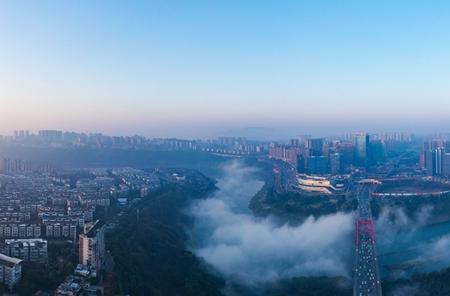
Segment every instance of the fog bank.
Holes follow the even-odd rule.
[[[195,254],[200,257],[226,277],[249,283],[253,283],[270,281],[297,276],[316,276],[320,275],[337,276],[351,276],[351,269],[353,250],[353,215],[340,213],[316,219],[310,217],[304,223],[297,227],[286,225],[279,226],[269,219],[261,219],[253,217],[247,208],[249,200],[261,187],[263,183],[257,180],[254,169],[245,166],[236,160],[226,164],[223,168],[224,173],[218,184],[219,189],[211,198],[200,201],[192,206],[191,213],[195,219],[195,226],[192,232],[193,239],[196,243],[194,250]]]

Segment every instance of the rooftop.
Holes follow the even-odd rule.
[[[17,258],[7,256],[3,254],[0,254],[0,263],[1,265],[5,265],[9,267],[12,267],[16,265],[21,263],[23,261]]]

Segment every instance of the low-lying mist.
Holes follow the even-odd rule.
[[[262,187],[263,183],[256,178],[255,170],[244,165],[238,161],[231,161],[223,167],[223,176],[218,183],[219,190],[209,198],[195,203],[190,210],[195,219],[195,226],[191,233],[194,252],[227,278],[246,283],[268,282],[298,276],[351,276],[351,267],[353,263],[353,218],[351,214],[340,213],[316,219],[310,217],[302,225],[295,227],[276,224],[270,219],[262,219],[252,216],[248,209],[248,203],[251,197]]]
[[[294,277],[311,276],[343,276],[351,279],[354,260],[354,214],[339,213],[315,219],[311,217],[297,227],[279,223],[279,219],[263,218],[255,217],[248,208],[249,201],[264,184],[258,177],[257,170],[238,161],[228,161],[221,169],[222,173],[217,185],[219,189],[209,198],[195,202],[189,209],[189,213],[194,217],[194,226],[190,233],[192,251],[231,283],[238,283],[251,286],[273,282]],[[384,280],[409,277],[416,272],[427,272],[444,268],[450,266],[450,222],[436,225],[430,225],[433,215],[433,206],[425,206],[409,216],[401,207],[385,207],[376,221],[377,250],[382,274]],[[393,295],[402,295],[419,289],[418,285],[396,287]]]
[[[376,221],[377,240],[380,245],[386,245],[393,244],[400,234],[407,236],[411,235],[419,229],[425,226],[428,222],[432,213],[433,207],[429,206],[420,208],[413,217],[409,217],[401,207],[384,207]]]
[[[390,207],[384,208],[376,222],[377,238],[377,243],[382,271],[384,275],[394,279],[399,278],[407,278],[416,273],[424,273],[443,269],[450,266],[450,223],[446,222],[437,224],[429,224],[432,219],[433,211],[433,206],[424,206],[417,211],[412,217],[409,217],[401,207],[394,208]],[[388,272],[389,267],[394,268],[391,272]]]

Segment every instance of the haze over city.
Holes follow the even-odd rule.
[[[11,134],[16,129],[60,129],[116,135],[139,134],[152,137],[167,136],[198,138],[235,134],[253,138],[282,138],[306,132],[321,136],[351,131],[412,131],[419,133],[443,131],[450,122],[446,113],[450,108],[448,89],[450,78],[450,3],[443,1],[429,3],[418,1],[285,1],[281,4],[276,1],[107,1],[1,1],[0,10],[0,134]]]
[[[222,1],[190,0],[77,0],[0,0],[0,295],[69,296],[406,296],[450,296],[450,1],[230,0]]]

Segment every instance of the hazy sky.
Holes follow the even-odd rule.
[[[434,129],[445,131],[450,121],[450,1],[440,1],[173,1],[6,1],[0,1],[0,132],[9,134],[15,129],[55,128],[82,131],[98,131],[110,134],[142,134],[150,136],[204,136],[249,131],[248,127],[264,127],[266,131],[279,133],[281,127],[286,127],[285,134],[307,132],[328,134],[345,130],[398,130],[423,131]]]

